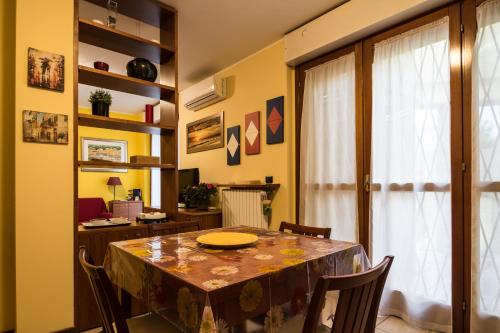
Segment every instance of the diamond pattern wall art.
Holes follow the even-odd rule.
[[[260,153],[260,110],[255,112],[251,113],[245,115],[245,151],[246,155],[252,155]]]
[[[266,124],[266,143],[269,144],[284,143],[284,96],[281,96],[267,101]]]
[[[227,129],[227,165],[240,165],[240,127],[238,124],[237,126],[229,127]]]

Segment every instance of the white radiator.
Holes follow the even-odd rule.
[[[222,191],[222,206],[223,226],[225,227],[242,225],[268,229],[268,224],[267,218],[263,213],[263,200],[266,200],[266,192],[254,190],[244,190],[226,189]]]

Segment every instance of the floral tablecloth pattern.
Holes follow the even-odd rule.
[[[199,235],[215,231],[209,230],[110,243],[104,263],[105,268],[113,283],[146,303],[150,309],[170,320],[185,332],[220,333],[229,332],[230,327],[237,326],[249,319],[264,332],[280,332],[290,322],[302,323],[317,279],[322,275],[342,275],[362,271],[370,266],[362,246],[358,244],[291,234],[242,226],[215,230],[253,233],[260,238],[254,246],[240,249],[218,250],[202,247],[195,241]],[[336,309],[326,303],[323,317],[328,318]],[[294,324],[296,331],[300,332],[302,326]]]

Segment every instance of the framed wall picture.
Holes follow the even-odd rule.
[[[224,131],[223,112],[189,123],[186,125],[187,153],[194,153],[224,147]]]
[[[28,48],[28,85],[34,87],[64,92],[64,69],[65,61],[64,56],[44,51],[42,51],[32,48]]]
[[[240,165],[240,125],[231,127],[227,128],[227,165]]]
[[[281,96],[267,101],[266,106],[266,143],[269,144],[284,143],[284,96]]]
[[[260,110],[255,112],[251,113],[245,115],[245,154],[248,155],[260,154]]]
[[[23,141],[26,142],[38,143],[57,144],[68,144],[68,116],[66,115],[56,114],[36,111],[24,110],[23,113]]]
[[[127,141],[90,138],[82,138],[81,143],[82,161],[101,161],[123,163],[128,163],[128,148]],[[80,169],[83,171],[117,172],[125,173],[128,169],[106,168],[86,168],[88,167]]]

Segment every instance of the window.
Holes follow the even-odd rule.
[[[152,168],[150,173],[151,181],[151,208],[161,208],[161,170],[159,169]],[[151,156],[160,156],[160,141],[161,135],[151,135]]]
[[[371,221],[373,236],[372,246],[374,263],[381,261],[385,255],[392,254],[396,258],[387,281],[380,310],[385,314],[397,315],[434,330],[451,331],[451,206],[450,184],[451,180],[450,145],[450,74],[449,51],[449,18],[445,18],[384,40],[374,45],[374,53],[372,69],[372,122],[371,169],[372,179]]]
[[[473,318],[472,329],[476,332],[500,332],[500,1],[488,1],[477,7],[477,30],[473,68],[472,133],[473,143],[472,152],[473,164],[472,187],[473,212],[472,219],[472,230],[473,306]]]
[[[304,100],[302,110],[301,143],[300,190],[302,194],[300,219],[302,224],[321,227],[332,227],[336,239],[351,241],[357,240],[356,152],[356,134],[355,130],[356,120],[355,79],[355,53],[351,52],[338,58],[305,71]]]

